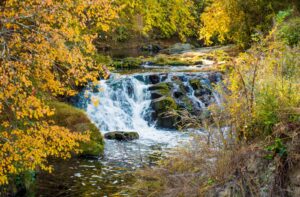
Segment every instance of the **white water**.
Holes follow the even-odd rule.
[[[159,143],[176,144],[181,134],[175,131],[160,130],[155,128],[155,125],[151,125],[144,119],[149,111],[151,101],[148,89],[149,85],[146,85],[145,80],[138,80],[135,76],[119,75],[114,75],[108,80],[103,80],[99,82],[99,86],[100,92],[96,93],[89,93],[92,100],[99,101],[99,105],[96,105],[92,102],[87,105],[87,114],[100,129],[102,133],[114,131],[135,131],[139,133],[141,142],[150,143],[154,142]]]
[[[119,162],[125,165],[129,165],[138,163],[143,164],[149,155],[154,151],[152,148],[153,145],[158,146],[163,149],[168,149],[173,147],[184,141],[189,139],[190,132],[185,133],[174,130],[161,129],[155,128],[155,122],[151,121],[151,94],[148,89],[151,85],[149,76],[155,73],[138,73],[140,74],[126,75],[114,74],[107,80],[101,80],[97,86],[98,91],[87,91],[82,99],[86,104],[85,109],[89,117],[100,130],[102,134],[115,131],[137,131],[141,139],[130,142],[120,142],[112,140],[106,140],[105,149],[105,157],[107,160]],[[159,77],[159,81],[173,84],[173,91],[180,91],[180,87],[176,84],[176,80],[180,80],[185,87],[187,96],[193,104],[195,110],[205,110],[208,102],[220,102],[218,94],[213,92],[211,98],[205,104],[199,97],[195,96],[195,92],[191,86],[189,79],[198,79],[201,83],[210,86],[209,75],[206,73],[200,73],[170,72],[168,73],[154,74]]]

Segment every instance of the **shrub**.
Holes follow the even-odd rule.
[[[280,28],[278,32],[278,34],[279,38],[283,40],[284,42],[290,46],[294,46],[298,44],[300,40],[300,17],[290,19],[287,23],[284,23]]]

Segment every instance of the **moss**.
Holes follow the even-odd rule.
[[[190,65],[194,65],[199,64],[201,63],[203,58],[200,56],[196,55],[190,56],[178,55],[173,55],[159,54],[159,55],[145,59],[146,61],[151,62],[156,65],[164,66],[165,65],[177,66]]]
[[[291,46],[296,46],[300,41],[300,17],[297,17],[293,18],[284,23],[279,29],[277,33],[278,37],[282,40],[287,44]]]
[[[127,57],[129,58],[120,59],[122,60],[117,60],[113,61],[112,66],[113,67],[117,69],[135,69],[140,68],[140,67],[143,62],[140,58],[139,58]]]
[[[82,156],[98,156],[103,152],[104,144],[103,138],[100,132],[96,126],[89,120],[84,111],[81,110],[67,104],[60,102],[52,102],[48,105],[51,107],[55,109],[55,114],[51,117],[57,125],[63,126],[69,129],[74,132],[84,133],[84,132],[88,130],[91,132],[90,135],[90,141],[86,143],[81,143],[80,146],[83,152],[79,154]]]
[[[153,108],[156,112],[160,113],[165,112],[171,109],[177,110],[175,109],[177,109],[177,105],[175,101],[172,97],[168,96],[163,96],[165,97],[162,97],[153,101]]]
[[[163,82],[164,83],[161,83],[154,85],[149,88],[150,91],[154,91],[164,96],[170,96],[171,94],[170,88],[171,84]]]

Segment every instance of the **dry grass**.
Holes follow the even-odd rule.
[[[266,150],[266,146],[270,145],[274,142],[270,139],[254,141],[250,144],[233,144],[225,146],[220,145],[220,140],[212,141],[208,144],[207,136],[197,137],[181,148],[177,148],[169,157],[161,161],[158,166],[145,168],[136,173],[137,181],[129,190],[133,196],[161,197],[159,196],[171,197],[216,196],[220,195],[229,196],[287,196],[292,195],[294,186],[290,183],[289,172],[296,167],[300,159],[300,146],[299,125],[294,125],[284,129],[290,129],[288,135],[284,144],[288,144],[287,150],[288,152],[287,156],[280,156],[274,152],[274,159],[267,159],[266,156],[272,152]]]

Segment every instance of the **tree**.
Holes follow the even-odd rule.
[[[278,0],[255,0],[257,1],[249,0],[212,0],[211,4],[207,7],[204,12],[201,16],[201,22],[202,26],[199,31],[200,38],[204,40],[206,44],[212,44],[214,39],[222,43],[227,42],[234,42],[238,44],[243,47],[249,47],[252,40],[251,41],[251,36],[256,33],[267,33],[271,28],[273,24],[273,18],[278,11],[286,8],[291,5],[291,0],[286,0],[282,1]]]
[[[74,0],[22,0],[4,0],[0,5],[0,66],[0,168],[0,185],[8,183],[10,175],[18,174],[27,170],[34,170],[37,166],[44,170],[52,170],[46,164],[48,156],[65,158],[69,157],[72,150],[77,151],[79,141],[88,140],[88,135],[73,133],[65,128],[54,125],[48,118],[55,112],[46,104],[51,98],[60,95],[75,95],[75,87],[97,79],[102,70],[102,65],[94,61],[95,48],[91,42],[97,37],[96,31],[107,31],[116,15],[115,11],[109,0],[92,0],[88,1]]]
[[[197,25],[198,25],[197,20],[198,15],[196,11],[200,10],[203,5],[202,0],[134,0],[118,0],[114,3],[120,8],[119,16],[120,16],[117,20],[117,24],[118,24],[116,29],[117,33],[125,34],[130,31],[131,31],[143,34],[145,36],[155,36],[159,38],[169,38],[175,35],[179,36],[182,40],[186,40],[187,37],[196,35]]]

